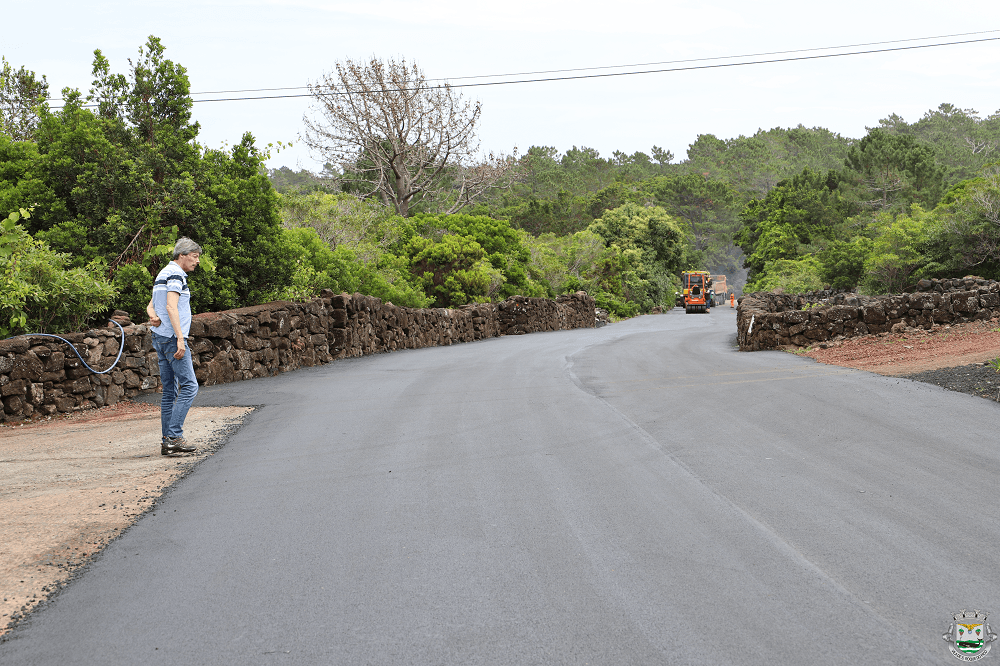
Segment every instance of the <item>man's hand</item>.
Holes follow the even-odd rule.
[[[184,358],[186,350],[185,344],[183,338],[178,338],[177,349],[173,356],[176,360],[180,360]]]
[[[158,316],[154,316],[149,319],[148,323],[150,326],[155,328],[161,326],[162,322]]]

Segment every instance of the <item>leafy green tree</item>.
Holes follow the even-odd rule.
[[[40,160],[40,155],[36,143],[28,141],[16,141],[0,133],[0,211],[31,207],[34,212],[32,220],[27,220],[28,224],[44,210],[62,209],[63,205],[53,190],[40,175],[37,168]]]
[[[545,287],[550,297],[581,290],[594,294],[600,289],[596,280],[598,264],[607,253],[603,239],[592,231],[584,230],[574,234],[558,235],[551,233],[534,236],[525,232],[520,232],[524,244],[530,252],[529,274],[533,280]]]
[[[4,58],[0,57],[0,133],[16,141],[32,141],[39,122],[39,109],[47,107],[48,85],[45,75],[38,79],[34,72],[22,67],[16,70]]]
[[[952,184],[976,177],[977,172],[1000,154],[1000,114],[994,114],[983,120],[975,109],[962,109],[948,103],[942,103],[935,109],[927,111],[921,119],[911,125],[895,113],[879,121],[879,127],[890,134],[909,135],[922,143],[934,148],[936,161],[946,168],[945,183]]]
[[[710,180],[699,174],[688,173],[662,176],[644,181],[639,185],[639,194],[646,198],[645,203],[653,203],[663,208],[671,215],[686,224],[693,245],[692,252],[701,254],[703,262],[711,271],[730,274],[739,271],[743,253],[733,244],[733,236],[739,228],[738,205],[740,200],[737,192],[726,181]]]
[[[872,240],[864,236],[857,236],[849,241],[835,240],[827,244],[816,256],[820,263],[820,275],[824,284],[836,289],[854,289],[862,283],[865,277],[865,264],[872,250]]]
[[[531,146],[528,150],[519,160],[515,172],[516,180],[513,186],[516,191],[531,200],[548,199],[556,197],[560,191],[566,191],[566,180],[564,170],[560,164],[558,151],[555,147],[545,146]]]
[[[878,214],[875,224],[878,234],[872,243],[872,247],[865,263],[866,278],[864,286],[867,293],[901,293],[911,284],[913,276],[926,260],[921,248],[926,241],[929,215],[918,206],[914,206],[912,216],[899,215],[894,218],[885,213]]]
[[[265,155],[256,149],[253,135],[246,133],[241,141],[228,152],[220,150],[205,150],[194,180],[197,190],[205,195],[186,222],[192,238],[205,246],[209,255],[215,260],[216,270],[198,277],[198,294],[192,296],[192,301],[201,311],[228,309],[266,302],[274,289],[288,283],[292,272],[290,254],[284,242],[277,194],[269,184],[263,168]]]
[[[699,174],[708,179],[718,180],[727,178],[726,166],[727,162],[726,152],[728,148],[726,141],[720,139],[713,134],[703,134],[697,136],[695,142],[689,145],[685,165],[691,172]]]
[[[343,245],[349,247],[364,264],[375,262],[398,243],[413,236],[413,223],[397,215],[393,209],[374,199],[360,199],[350,194],[332,194],[320,192],[305,194],[294,192],[280,196],[281,219],[286,228],[308,227],[314,229],[322,240],[334,249]]]
[[[647,311],[654,306],[672,307],[674,302],[674,279],[682,269],[685,235],[678,222],[659,207],[645,207],[631,202],[606,213],[589,226],[589,231],[601,237],[607,247],[614,252],[605,259],[604,278],[601,283],[603,290],[636,304],[640,311]]]
[[[430,300],[408,277],[410,273],[399,259],[390,255],[382,258],[382,265],[360,261],[351,248],[341,245],[333,249],[309,226],[284,230],[284,235],[294,260],[295,269],[290,284],[276,291],[271,300],[289,300],[302,301],[316,296],[324,289],[350,293],[361,292],[401,306],[420,308],[429,306]]]
[[[741,136],[724,141],[711,134],[701,135],[689,147],[686,160],[682,165],[688,172],[702,175],[708,179],[726,181],[746,199],[765,194],[780,181],[785,180],[807,168],[813,171],[824,172],[842,165],[850,143],[848,139],[823,128],[808,128],[801,125],[794,128],[775,128],[766,131],[760,130],[752,136]]]
[[[0,222],[0,338],[28,332],[61,332],[78,330],[87,319],[97,312],[106,309],[115,294],[115,289],[103,276],[105,267],[101,261],[96,261],[84,267],[70,267],[68,255],[55,252],[44,243],[34,239],[17,223],[23,219],[30,219],[29,211],[21,209]]]
[[[82,267],[97,259],[105,261],[120,292],[116,305],[138,317],[144,312],[153,276],[165,262],[161,248],[181,234],[192,238],[206,249],[206,258],[215,257],[216,272],[198,269],[192,303],[196,310],[219,310],[258,303],[292,277],[288,248],[283,245],[276,195],[264,174],[264,154],[256,148],[249,133],[229,151],[202,149],[195,141],[200,126],[192,121],[187,70],[165,58],[161,41],[151,36],[127,74],[113,74],[101,51],[94,51],[94,87],[87,100],[76,90],[64,90],[65,105],[61,111],[43,111],[36,135],[38,153],[0,142],[0,153],[19,154],[16,167],[0,167],[13,175],[0,181],[0,201],[21,206],[36,205],[28,231],[58,252],[71,254],[73,264]],[[98,105],[95,113],[85,106],[88,100]]]
[[[841,195],[836,174],[823,175],[805,168],[799,175],[780,183],[762,198],[751,200],[740,213],[742,226],[735,236],[735,241],[745,255],[744,266],[749,269],[747,290],[753,290],[766,275],[768,263],[783,259],[793,260],[817,250],[827,241],[834,240],[837,230],[853,211],[852,204]]]
[[[941,203],[934,211],[927,225],[927,242],[924,251],[930,261],[920,271],[921,277],[960,277],[970,273],[992,279],[1000,279],[1000,167],[992,165],[984,168],[979,176],[956,184],[944,196]]]
[[[868,135],[850,149],[844,165],[858,175],[872,196],[866,203],[873,210],[898,210],[914,202],[930,208],[937,203],[943,191],[945,168],[936,162],[934,148],[918,142],[912,135],[891,134],[877,127],[869,131]]]
[[[600,157],[599,150],[582,146],[578,148],[574,146],[562,156],[560,162],[566,173],[566,189],[573,193],[595,192],[611,184],[614,178],[614,170],[612,161]]]
[[[333,190],[334,186],[329,177],[325,177],[321,174],[317,174],[303,168],[295,171],[286,166],[268,170],[268,177],[276,191],[283,194],[322,192],[327,192]],[[327,168],[333,168],[328,163]]]
[[[825,285],[822,276],[822,266],[819,260],[810,254],[796,259],[778,259],[768,263],[763,275],[752,286],[748,285],[746,291],[781,291],[785,293],[797,294],[820,290]]]
[[[408,244],[412,272],[416,275],[425,293],[433,299],[433,307],[454,307],[474,302],[483,302],[495,299],[504,281],[504,276],[490,264],[482,247],[470,237],[448,233],[436,241],[422,236],[414,237]]]
[[[417,215],[412,218],[415,230],[423,236],[439,242],[447,235],[454,235],[460,238],[474,241],[483,251],[483,258],[489,263],[492,283],[486,295],[490,298],[505,298],[515,295],[534,296],[544,295],[544,289],[530,279],[528,272],[530,252],[522,241],[522,236],[505,220],[499,220],[486,216],[456,215]],[[483,296],[478,292],[474,292],[476,296]],[[459,242],[452,239],[451,244]],[[463,242],[462,247],[468,246]]]

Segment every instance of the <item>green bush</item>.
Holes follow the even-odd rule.
[[[529,274],[530,252],[523,240],[523,233],[513,228],[507,220],[493,218],[483,215],[454,214],[450,215],[434,215],[420,214],[411,218],[414,230],[426,239],[439,244],[448,234],[465,240],[447,240],[452,247],[470,247],[468,241],[474,242],[482,251],[482,258],[489,264],[476,269],[475,273],[461,277],[473,291],[468,293],[468,298],[491,300],[504,299],[515,295],[532,296],[544,296],[546,291],[544,287],[532,280]],[[417,262],[413,250],[427,251],[424,244],[408,246],[407,253],[412,262]],[[456,294],[466,288],[455,285]],[[472,270],[469,264],[464,270]]]
[[[810,255],[797,259],[780,259],[768,262],[759,278],[746,286],[744,292],[781,290],[786,293],[797,294],[820,290],[824,285],[822,275],[823,266],[817,258]]]
[[[62,332],[78,330],[90,316],[107,308],[116,293],[115,288],[101,274],[107,269],[102,262],[95,261],[84,267],[70,267],[70,255],[55,252],[46,244],[32,238],[17,222],[23,217],[30,217],[26,210],[12,214],[0,224],[0,338],[30,332]]]
[[[317,296],[323,289],[351,293],[358,292],[374,296],[397,305],[416,308],[427,307],[430,301],[418,287],[410,283],[406,261],[385,253],[378,264],[362,263],[351,248],[341,245],[334,249],[330,248],[310,226],[284,230],[284,240],[289,254],[293,257],[294,269],[290,284],[272,293],[270,299],[302,301]]]
[[[447,233],[438,241],[420,236],[412,238],[408,246],[410,268],[423,290],[433,301],[433,307],[454,307],[474,302],[490,301],[496,297],[505,280],[503,274],[494,268],[486,258],[482,246],[470,237]]]

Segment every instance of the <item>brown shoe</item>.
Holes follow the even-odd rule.
[[[188,444],[183,437],[172,438],[164,437],[161,444],[161,455],[169,455],[195,452],[198,448]]]

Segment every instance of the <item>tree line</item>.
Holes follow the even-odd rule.
[[[195,277],[194,310],[222,310],[280,299],[306,299],[325,289],[357,291],[412,307],[451,307],[515,295],[548,296],[584,289],[616,317],[673,307],[681,270],[708,269],[750,289],[806,290],[825,285],[874,291],[903,288],[917,278],[975,273],[1000,277],[1000,172],[993,164],[1000,139],[1000,119],[944,104],[911,125],[893,114],[857,141],[821,128],[777,128],[731,139],[700,134],[680,161],[663,148],[604,157],[592,148],[532,146],[525,152],[482,154],[476,136],[481,107],[446,86],[430,85],[417,65],[401,60],[343,61],[311,87],[315,103],[304,119],[303,140],[327,162],[321,171],[264,168],[273,146],[260,147],[248,132],[231,148],[215,149],[199,144],[186,68],[168,59],[161,41],[151,36],[125,73],[115,73],[99,49],[93,56],[93,87],[86,93],[64,88],[62,108],[49,109],[46,78],[4,62],[0,77],[0,214],[0,334],[75,328],[115,307],[141,317],[153,279],[179,236],[190,236],[206,249]]]

